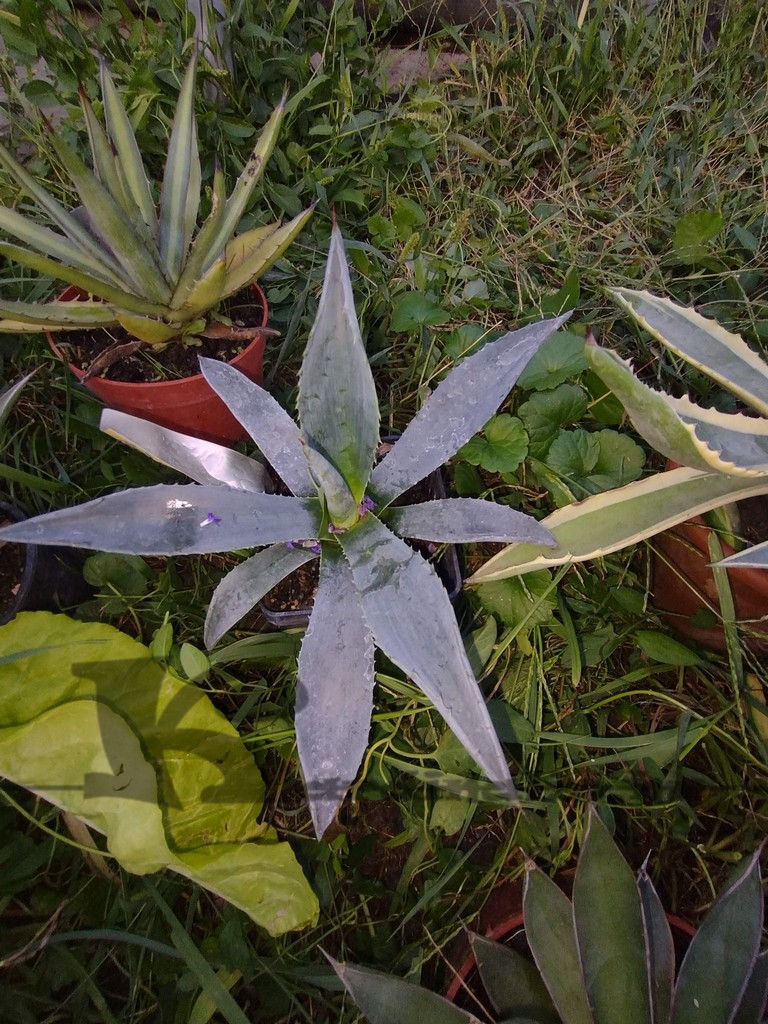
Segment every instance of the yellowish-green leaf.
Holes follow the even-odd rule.
[[[282,226],[271,225],[264,228],[256,228],[239,236],[227,245],[225,252],[227,267],[227,277],[222,298],[235,294],[262,275],[283,253],[299,233],[313,212],[312,206]]]
[[[151,345],[163,345],[180,334],[180,325],[173,325],[146,317],[136,316],[116,311],[116,319],[130,334],[142,341]]]

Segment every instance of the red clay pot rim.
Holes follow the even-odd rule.
[[[188,382],[203,380],[202,372],[190,376],[177,378],[170,380],[145,382],[115,381],[99,377],[93,378],[118,391],[132,389],[138,387],[160,391]],[[268,321],[268,305],[265,293],[258,284],[252,283],[250,287],[263,307],[262,323],[253,328],[254,337],[244,350],[227,363],[237,368],[239,362],[253,346],[261,342],[263,333]],[[57,345],[51,332],[45,331],[51,349],[61,361],[65,363],[79,381],[84,377],[84,371],[69,362]],[[75,285],[70,285],[57,296],[57,301],[76,301],[76,296],[87,294]]]

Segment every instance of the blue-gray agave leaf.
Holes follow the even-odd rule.
[[[51,544],[144,555],[167,555],[222,552],[317,536],[321,518],[318,499],[295,498],[233,490],[223,486],[192,485],[167,485],[139,488],[102,497],[82,505],[45,514],[1,529],[0,539],[14,542]]]
[[[266,459],[293,493],[298,496],[309,496],[315,494],[315,487],[310,476],[299,429],[289,415],[269,393],[251,381],[237,369],[218,360],[201,357],[200,364],[203,375],[211,387],[225,403],[233,414],[248,432]]]
[[[377,644],[390,659],[412,678],[430,699],[482,770],[512,801],[516,798],[508,767],[480,689],[469,664],[450,600],[431,566],[416,552],[392,533],[372,514],[339,539],[351,566],[355,582],[360,592],[363,611]]]
[[[255,492],[265,492],[266,476],[264,467],[256,461],[229,448],[175,431],[124,413],[106,409],[102,414],[100,424],[101,430],[111,436],[128,444],[162,464],[174,469],[200,484],[223,484],[234,489]]]
[[[295,720],[298,751],[307,787],[311,812],[316,833],[320,838],[333,820],[346,791],[354,780],[366,749],[373,706],[374,662],[373,638],[364,618],[359,595],[348,563],[338,548],[324,545],[321,559],[319,584],[307,631],[299,654]]]
[[[768,568],[768,540],[759,544],[740,552],[734,554],[713,564],[723,567],[736,568],[743,567],[764,568]]]
[[[544,341],[563,324],[570,314],[539,322],[508,333],[462,361],[438,386],[387,456],[371,473],[371,489],[380,504],[387,504],[440,466],[485,425],[512,388],[523,369]]]
[[[379,411],[374,382],[358,324],[346,255],[340,230],[334,225],[331,237],[323,287],[317,313],[306,348],[301,370],[298,404],[300,426],[308,446],[320,453],[339,471],[358,505],[362,500],[372,468],[379,435]]]
[[[289,547],[285,544],[275,544],[250,557],[231,570],[219,583],[213,594],[206,618],[204,636],[206,647],[211,648],[218,640],[262,599],[266,593],[293,571],[317,556],[315,551],[302,547]]]
[[[331,521],[337,526],[346,528],[354,524],[358,518],[358,504],[342,476],[330,462],[319,452],[305,446],[305,450],[310,472],[319,493],[326,506]]]
[[[670,926],[662,904],[644,865],[639,871],[637,879],[637,888],[640,896],[646,954],[646,964],[650,994],[651,1024],[670,1024],[674,981],[675,953]]]
[[[0,392],[0,427],[2,425],[19,395],[22,389],[36,371],[35,369],[14,384]]]
[[[500,504],[473,498],[448,498],[429,501],[417,505],[392,508],[385,513],[387,524],[400,536],[435,542],[459,543],[516,541],[552,547],[557,543],[550,531],[541,525],[531,516]]]

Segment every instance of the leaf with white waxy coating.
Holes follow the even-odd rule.
[[[616,289],[609,292],[644,328],[669,349],[723,385],[764,416],[768,416],[768,365],[737,335],[729,332],[715,321],[703,317],[693,309],[680,306],[666,298],[660,298],[647,292],[624,289]]]
[[[194,110],[195,79],[197,59],[193,54],[182,82],[173,122],[161,191],[159,228],[160,254],[170,281],[176,281],[185,260],[195,226],[200,201],[201,175]]]
[[[648,387],[635,376],[629,363],[610,350],[589,344],[586,348],[587,360],[592,368],[622,403],[636,429],[655,449],[676,462],[704,471],[715,469],[723,473],[735,475],[757,475],[768,472],[768,421],[698,407],[687,398],[677,399]]]
[[[373,378],[358,324],[347,259],[340,230],[334,225],[330,242],[323,287],[316,316],[305,351],[300,375],[298,405],[300,426],[308,446],[322,455],[338,470],[358,504],[362,501],[373,464],[379,437],[379,410]]]
[[[298,752],[308,793],[311,813],[317,837],[321,838],[333,820],[347,790],[354,780],[366,750],[373,707],[374,661],[373,638],[364,618],[359,595],[348,563],[339,549],[324,544],[321,561],[319,583],[307,630],[299,653],[295,721]]]
[[[162,464],[177,470],[199,484],[223,484],[234,489],[260,493],[265,492],[266,476],[264,468],[260,463],[227,447],[181,433],[115,410],[105,409],[101,416],[100,429],[108,435],[128,444]]]
[[[233,490],[223,486],[194,485],[163,485],[133,489],[99,498],[81,505],[44,514],[1,529],[0,539],[14,542],[73,546],[96,550],[145,555],[166,555],[223,552],[316,536],[320,525],[319,501]]]
[[[401,978],[370,969],[336,961],[326,953],[328,960],[356,1005],[371,1024],[475,1024],[476,1018],[439,995]]]
[[[560,1024],[561,1019],[557,1013],[544,983],[534,963],[528,958],[502,944],[475,934],[470,934],[471,946],[483,984],[497,1014],[506,1019],[534,1019],[540,1024]]]
[[[387,504],[439,467],[486,424],[512,388],[523,368],[544,341],[565,322],[570,314],[538,322],[506,334],[495,342],[491,342],[456,366],[438,386],[395,444],[392,450],[371,473],[371,489],[379,504]]]
[[[315,493],[298,427],[288,414],[271,395],[233,367],[218,360],[201,358],[200,365],[203,376],[247,431],[266,459],[294,494],[300,496],[307,496]]]
[[[731,1020],[743,997],[758,957],[763,921],[763,902],[758,849],[744,864],[737,876],[719,897],[704,918],[692,940],[681,965],[675,990],[672,1020],[673,1024],[717,1024]]]
[[[514,801],[516,796],[505,757],[494,728],[483,696],[469,664],[450,599],[431,566],[415,551],[392,533],[370,513],[339,540],[348,559],[360,594],[364,614],[378,647],[422,689],[488,778]]]
[[[760,1021],[764,1021],[763,1013],[768,997],[768,949],[758,956],[747,986],[736,1013],[731,1024],[759,1024]]]
[[[458,543],[518,541],[554,547],[556,542],[548,530],[542,526],[531,516],[500,504],[475,498],[447,498],[432,500],[416,505],[391,508],[385,513],[387,525],[401,536],[436,542]]]
[[[224,576],[213,593],[206,617],[204,636],[205,645],[209,649],[263,598],[265,594],[289,574],[317,556],[317,552],[301,547],[290,548],[285,544],[276,544],[255,554],[241,563]]]
[[[13,405],[18,398],[21,391],[25,385],[37,370],[33,370],[15,383],[0,392],[0,427],[8,415]]]
[[[528,864],[524,888],[524,915],[527,940],[538,969],[557,1010],[567,1024],[594,1024],[594,1019],[587,999],[573,919],[573,909],[570,901],[554,882],[533,864]]]
[[[665,911],[644,865],[638,873],[637,886],[640,897],[645,938],[646,960],[651,1012],[650,1024],[670,1024],[675,967],[675,953],[671,930]]]
[[[717,473],[704,473],[688,468],[678,468],[599,494],[557,510],[540,522],[554,534],[558,546],[548,552],[529,544],[512,544],[494,556],[466,582],[476,584],[523,574],[531,570],[600,557],[647,538],[672,526],[724,504],[768,492],[768,475],[754,478],[732,477]]]
[[[757,568],[768,568],[768,540],[764,542],[729,556],[713,564],[719,567],[723,567],[733,569],[750,567]]]
[[[588,827],[582,846],[573,886],[573,915],[587,995],[597,1022],[620,1021],[624,1024],[649,1024],[650,1003],[643,922],[639,894],[632,871],[610,836],[595,810],[591,807]]]

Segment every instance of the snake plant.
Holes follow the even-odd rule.
[[[694,310],[644,292],[621,289],[611,292],[616,301],[661,344],[730,391],[756,414],[726,413],[696,405],[688,397],[676,398],[652,389],[637,378],[630,364],[613,351],[589,343],[585,349],[588,363],[623,404],[637,432],[660,452],[681,466],[561,508],[542,521],[559,542],[549,552],[527,544],[512,544],[484,564],[468,582],[481,583],[522,574],[536,569],[603,556],[644,539],[697,515],[742,499],[768,493],[768,364],[740,338]],[[729,566],[768,566],[768,542],[723,559],[719,564]]]
[[[225,324],[216,323],[215,307],[224,299],[246,288],[280,256],[312,213],[308,209],[284,225],[272,223],[234,234],[274,146],[284,111],[282,102],[273,112],[235,186],[227,198],[222,170],[215,170],[208,216],[197,231],[201,200],[201,165],[194,112],[196,57],[187,66],[175,112],[158,202],[146,173],[132,125],[106,66],[102,64],[100,80],[105,127],[81,89],[81,104],[90,142],[92,170],[53,129],[48,138],[83,205],[70,213],[0,144],[0,165],[32,199],[57,231],[15,210],[0,207],[0,229],[21,244],[0,241],[0,255],[75,286],[91,297],[83,301],[36,303],[0,300],[0,331],[19,332],[108,327],[119,323],[139,342],[160,348],[175,338],[189,339],[197,335],[220,337]]]
[[[317,834],[322,836],[357,772],[367,745],[374,686],[374,644],[420,686],[482,769],[512,800],[515,796],[508,765],[470,665],[448,596],[430,564],[401,537],[437,543],[520,540],[547,545],[551,536],[534,519],[507,506],[471,498],[443,499],[395,507],[393,503],[447,460],[484,425],[509,392],[528,360],[566,317],[536,322],[489,343],[451,370],[382,461],[373,467],[379,439],[379,412],[374,383],[359,328],[341,233],[334,227],[317,315],[304,354],[298,397],[299,427],[269,394],[225,362],[200,359],[205,378],[246,429],[293,496],[263,493],[262,467],[246,456],[107,410],[101,427],[197,480],[197,485],[139,488],[38,517],[0,531],[0,537],[28,543],[66,544],[120,552],[173,555],[264,548],[235,567],[215,589],[207,615],[204,640],[210,648],[287,574],[320,555],[319,586],[298,662],[296,726],[298,748]]]
[[[768,951],[759,952],[764,914],[758,852],[747,858],[702,921],[675,976],[675,952],[669,923],[645,866],[635,877],[596,813],[592,812],[576,870],[571,901],[545,873],[528,864],[523,903],[525,936],[533,959],[484,937],[472,936],[473,954],[495,1015],[490,1018],[506,1024],[759,1024],[763,1022],[768,986]],[[330,960],[351,997],[372,1024],[476,1024],[479,1017],[412,983],[375,971]]]

